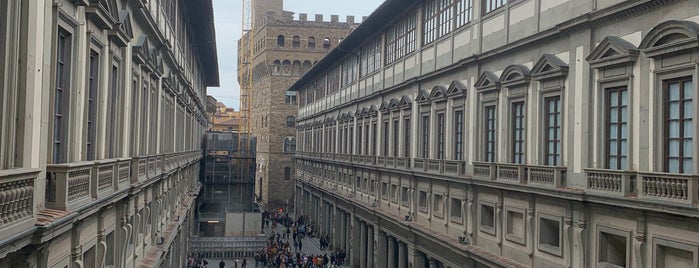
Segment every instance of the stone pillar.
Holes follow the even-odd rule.
[[[360,237],[359,256],[360,254],[359,260],[359,264],[361,268],[365,268],[367,263],[367,227],[365,222],[361,221],[359,221],[360,227]]]
[[[388,267],[387,256],[388,256],[388,252],[387,237],[385,232],[381,231],[377,228],[375,228],[375,234],[377,242],[377,247],[376,266],[377,268]]]
[[[351,233],[350,231],[351,239],[351,244],[350,249],[351,247],[351,267],[359,267],[360,262],[361,264],[360,252],[366,248],[362,248],[360,234],[361,236],[361,229],[359,220],[353,215],[350,216],[351,222]]]
[[[349,265],[351,258],[351,235],[352,231],[351,220],[350,218],[351,214],[345,212],[344,217],[345,215],[344,222],[345,226],[344,231],[345,248],[347,256],[346,260]]]
[[[336,248],[340,247],[341,243],[341,223],[340,218],[341,220],[341,215],[339,209],[335,206],[333,211],[334,213],[334,220],[333,241],[333,247]]]
[[[428,268],[425,266],[426,256],[425,254],[417,250],[413,249],[414,251],[414,261],[413,268]]]
[[[406,244],[402,242],[399,241],[398,244],[399,248],[398,265],[399,268],[407,268],[407,262],[408,258],[407,257],[407,253]]]
[[[367,241],[368,239],[367,252],[368,258],[366,267],[368,268],[372,268],[375,266],[374,263],[376,258],[375,253],[374,246],[375,242],[374,235],[374,229],[371,225],[367,225]]]
[[[394,238],[389,236],[387,239],[388,243],[387,248],[387,259],[388,257],[387,263],[388,263],[387,267],[390,268],[396,268],[396,260],[395,256],[396,252],[396,242]]]
[[[429,268],[438,268],[439,264],[438,266],[438,261],[435,259],[430,257],[429,260]]]

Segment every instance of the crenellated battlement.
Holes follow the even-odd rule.
[[[354,20],[356,16],[350,15],[345,16],[345,21],[340,21],[340,15],[330,14],[330,20],[326,20],[327,17],[323,14],[313,14],[314,16],[313,20],[309,20],[309,14],[305,13],[298,13],[298,18],[294,17],[295,12],[283,11],[283,14],[278,14],[278,12],[272,11],[267,11],[266,18],[258,20],[256,27],[263,27],[267,25],[277,25],[281,24],[293,26],[319,26],[342,27],[347,27],[361,23]],[[366,17],[367,16],[362,16],[362,22]]]

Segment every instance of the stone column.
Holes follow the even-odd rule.
[[[388,256],[388,252],[387,237],[385,232],[378,230],[378,228],[375,228],[375,235],[377,238],[377,248],[376,267],[379,268],[388,267],[387,256]]]
[[[438,268],[438,261],[435,259],[430,257],[429,260],[429,268]]]
[[[396,268],[396,260],[395,256],[396,246],[396,242],[394,238],[389,236],[387,239],[388,241],[387,251],[388,251],[387,257],[388,259],[388,263],[387,267],[390,268]]]
[[[368,258],[366,267],[371,268],[375,267],[374,263],[376,258],[375,257],[375,253],[374,246],[375,242],[374,235],[374,229],[371,225],[367,225],[367,241],[368,239],[367,252]]]
[[[345,213],[345,218],[344,222],[345,226],[344,231],[345,248],[347,255],[347,260],[346,258],[347,263],[350,263],[351,257],[351,235],[352,231],[351,220],[351,214],[347,213]]]
[[[408,258],[407,257],[407,253],[406,244],[402,242],[399,241],[398,244],[399,248],[398,265],[399,268],[407,268],[407,262]]]
[[[360,239],[359,256],[360,254],[359,261],[360,267],[364,268],[366,267],[367,259],[367,227],[365,222],[361,221],[359,221],[360,227]]]
[[[414,254],[415,258],[413,266],[413,268],[426,268],[425,266],[425,262],[426,258],[425,254],[417,250],[414,250]]]
[[[340,247],[341,243],[341,223],[340,218],[341,220],[341,215],[339,209],[335,206],[333,211],[334,213],[334,220],[333,241],[333,247],[336,248]]]
[[[362,248],[360,234],[361,236],[361,229],[359,220],[353,215],[350,216],[351,222],[351,233],[350,231],[351,239],[351,255],[350,253],[351,259],[351,267],[358,267],[361,262],[360,252],[366,248]]]

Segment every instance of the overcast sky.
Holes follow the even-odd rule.
[[[237,81],[237,40],[241,37],[242,11],[242,0],[213,0],[214,10],[220,79],[220,88],[208,88],[208,94],[213,96],[218,100],[224,103],[229,107],[234,107],[237,111],[239,108],[239,85]],[[350,1],[332,0],[284,0],[284,10],[295,12],[297,18],[299,13],[307,13],[309,20],[313,19],[315,14],[324,14],[324,20],[330,21],[330,14],[340,15],[340,21],[344,21],[346,15],[355,15],[355,21],[359,22],[362,16],[367,16],[384,1],[382,0],[354,0]]]

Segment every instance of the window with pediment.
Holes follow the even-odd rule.
[[[481,142],[479,146],[480,156],[480,160],[488,162],[497,162],[497,102],[500,89],[500,82],[498,77],[493,73],[489,71],[485,71],[480,76],[475,85],[478,94],[480,109],[483,111],[479,123],[481,130],[479,134]]]
[[[543,164],[553,166],[557,166],[562,165],[563,137],[562,128],[564,123],[563,102],[563,91],[568,69],[567,64],[555,56],[548,54],[544,54],[534,66],[531,73],[532,79],[538,82],[538,88],[539,94],[536,96],[540,109],[534,112],[540,115],[533,117],[538,119],[544,132],[541,138],[543,144],[542,148],[538,148],[538,152],[543,160]]]
[[[500,77],[501,84],[504,93],[507,97],[507,106],[505,107],[509,126],[507,144],[508,161],[512,163],[521,164],[525,163],[525,151],[526,123],[525,119],[526,111],[526,97],[530,80],[530,76],[529,69],[522,65],[509,65],[503,72]]]

